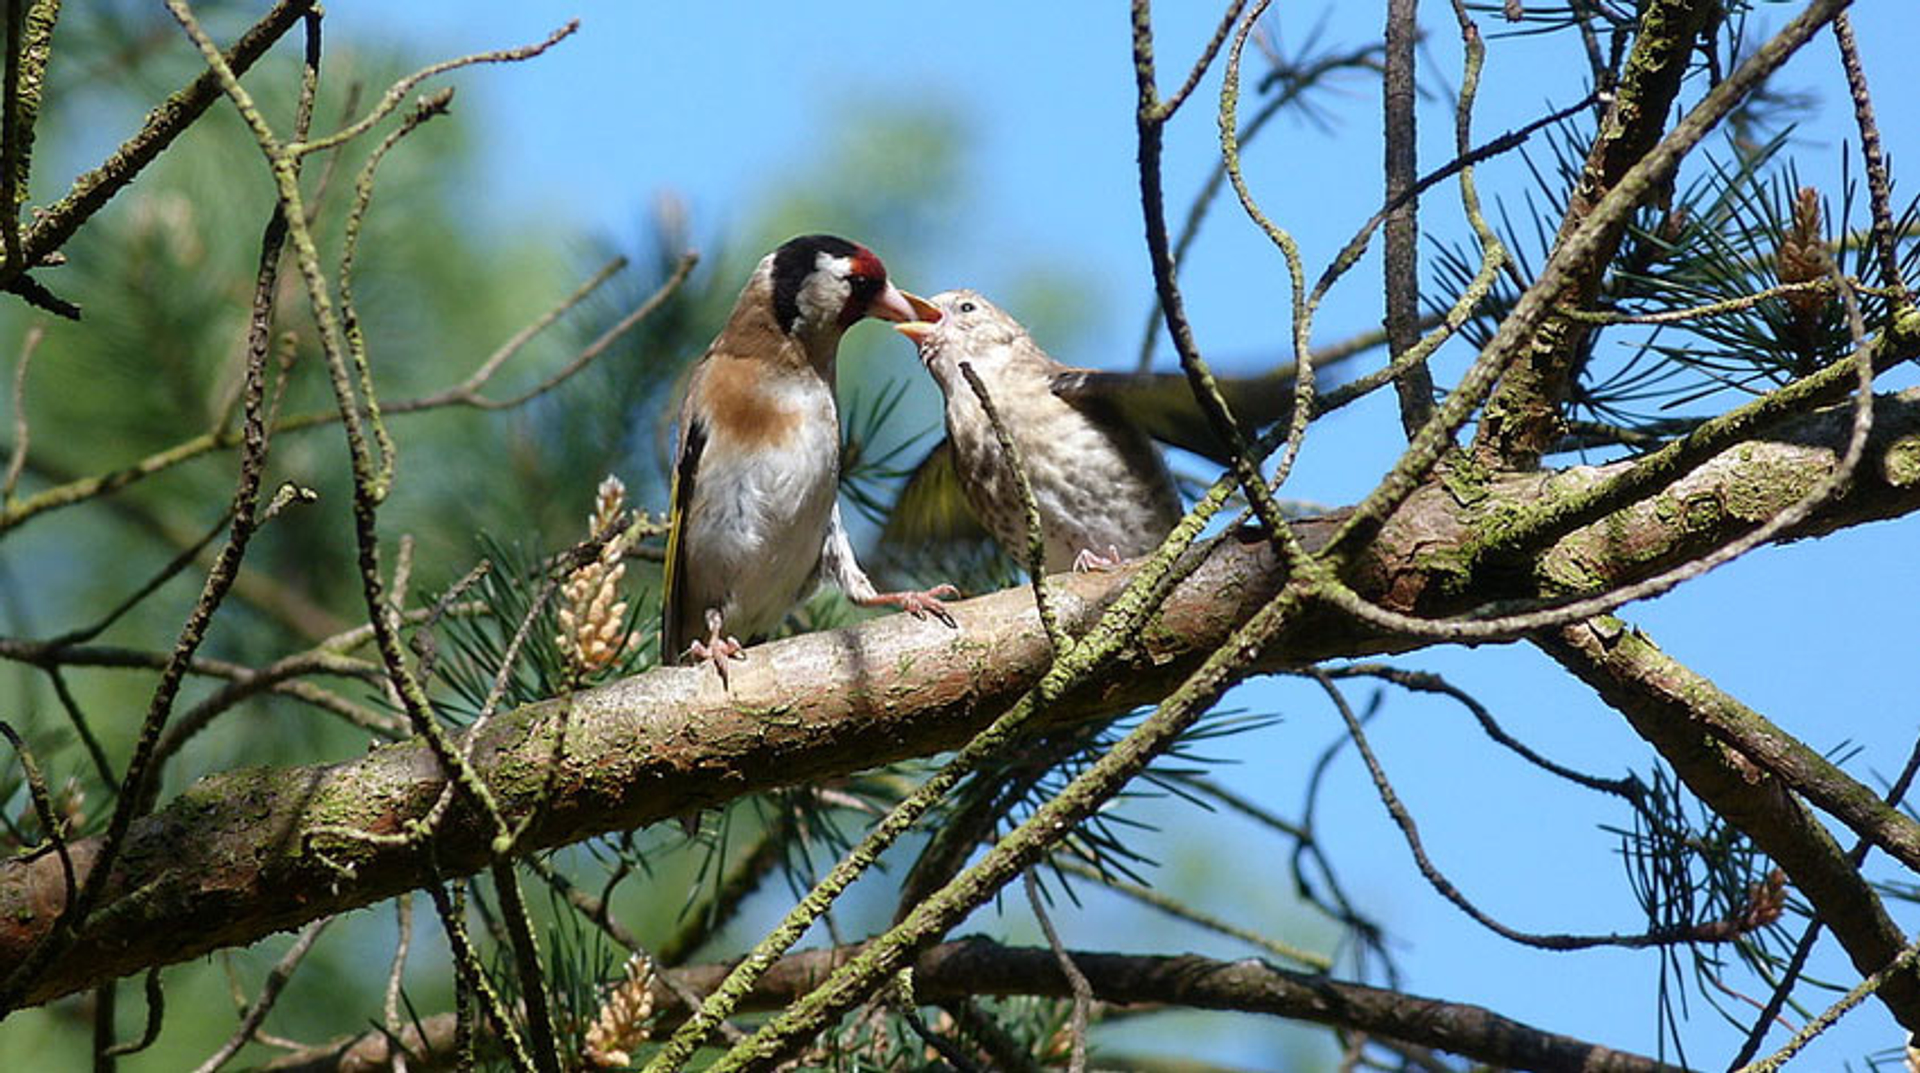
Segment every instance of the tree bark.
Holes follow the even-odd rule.
[[[1582,1073],[1680,1073],[1680,1067],[1539,1029],[1473,1005],[1448,1002],[1281,969],[1253,957],[1230,962],[1190,955],[1175,957],[1072,951],[1072,961],[1090,983],[1097,1001],[1115,1005],[1158,1005],[1259,1013],[1322,1024],[1450,1052],[1497,1068]],[[924,1004],[984,995],[1068,998],[1072,993],[1054,950],[1040,947],[1012,947],[978,938],[941,944],[920,955],[912,969],[914,1001]],[[861,951],[858,945],[793,953],[773,965],[741,1007],[745,1011],[778,1010],[792,1003]],[[371,1032],[278,1060],[264,1067],[277,1073],[369,1072],[390,1067],[391,1049],[385,1033]],[[425,1035],[408,1029],[409,1044],[420,1054],[430,1045],[446,1064],[415,1068],[451,1068],[452,1014],[424,1018]],[[716,987],[732,966],[710,965],[671,971],[680,986],[702,994]],[[669,1011],[662,1028],[678,1023],[678,1000],[664,985],[655,984],[657,1008]]]
[[[519,850],[534,851],[659,821],[755,792],[837,776],[958,747],[1023,694],[1047,668],[1050,651],[1025,587],[958,604],[959,631],[899,615],[754,648],[724,690],[709,668],[664,668],[602,688],[500,714],[474,741],[473,761],[511,823],[530,823]],[[28,992],[31,1003],[296,926],[319,916],[376,902],[430,881],[424,852],[313,832],[323,826],[393,835],[427,815],[445,782],[426,748],[406,741],[338,764],[228,772],[204,779],[134,826],[101,905],[74,945]],[[1653,496],[1541,548],[1529,570],[1480,565],[1474,549],[1500,532],[1503,519],[1616,474],[1631,464],[1498,478],[1466,495],[1446,484],[1423,488],[1389,521],[1349,574],[1359,592],[1396,611],[1456,615],[1497,601],[1602,590],[1685,561],[1752,528],[1795,500],[1837,463],[1847,414],[1827,411],[1719,455]],[[1142,633],[1094,683],[1050,708],[1035,731],[1121,710],[1165,695],[1238,625],[1269,601],[1286,580],[1264,535],[1239,531],[1194,554],[1201,560]],[[1920,506],[1920,391],[1879,399],[1873,445],[1850,487],[1792,537],[1907,513]],[[45,936],[66,900],[60,861],[46,849],[0,864],[0,964],[13,964]],[[1430,639],[1380,634],[1319,606],[1300,616],[1261,657],[1266,668],[1416,648]],[[457,805],[430,838],[442,874],[467,874],[488,864],[492,826]],[[1082,631],[1131,575],[1120,570],[1053,578],[1061,623]],[[85,839],[69,847],[81,883],[99,847]],[[1309,548],[1326,539],[1337,518],[1298,523]]]

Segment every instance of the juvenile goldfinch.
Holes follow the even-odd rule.
[[[840,338],[848,327],[867,316],[898,322],[915,316],[906,296],[889,282],[882,262],[863,246],[826,234],[792,238],[762,260],[743,289],[724,327],[690,374],[679,417],[663,595],[662,656],[711,661],[725,681],[725,660],[742,657],[741,636],[751,640],[773,628],[821,578],[836,584],[857,604],[898,606],[920,618],[931,614],[953,625],[940,599],[959,595],[949,584],[921,592],[878,593],[857,562],[837,506],[840,434],[835,395],[835,359]]]
[[[1048,572],[1108,565],[1145,554],[1157,547],[1182,514],[1181,501],[1156,439],[1224,462],[1227,450],[1196,402],[1184,373],[1113,373],[1068,367],[1050,357],[1019,322],[974,290],[953,290],[925,300],[910,296],[917,318],[893,327],[911,340],[945,398],[946,441],[936,446],[910,478],[883,535],[883,543],[905,548],[967,537],[965,521],[977,521],[1003,550],[1024,566],[1028,543],[1024,505],[990,422],[959,367],[964,361],[980,378],[1019,451],[1041,518]],[[1231,409],[1250,429],[1280,419],[1290,411],[1292,394],[1289,370],[1268,375],[1218,381]],[[947,491],[957,485],[973,518],[961,518]]]
[[[1157,545],[1182,514],[1179,496],[1159,450],[1146,433],[1085,400],[1071,402],[1053,393],[1055,379],[1071,370],[1048,355],[1018,322],[973,290],[957,290],[938,295],[916,310],[920,317],[894,326],[916,343],[921,358],[945,397],[945,423],[956,476],[976,517],[1003,549],[1024,564],[1027,545],[1026,513],[1015,478],[984,409],[959,368],[965,362],[977,374],[1018,449],[1040,514],[1048,572],[1106,564],[1145,554]]]

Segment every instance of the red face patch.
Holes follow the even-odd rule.
[[[857,278],[875,280],[885,280],[886,271],[880,259],[864,246],[857,248],[852,257],[851,273]]]

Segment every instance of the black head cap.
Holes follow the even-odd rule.
[[[853,289],[851,307],[857,306],[852,319],[857,319],[867,300],[884,285],[885,271],[878,258],[863,246],[833,235],[811,234],[789,239],[775,251],[772,275],[773,304],[777,321],[783,330],[791,333],[800,315],[799,296],[808,276],[816,269],[820,254],[853,260],[854,272],[849,282]]]

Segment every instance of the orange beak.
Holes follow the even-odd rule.
[[[913,318],[893,324],[894,330],[906,336],[918,345],[932,332],[942,317],[939,307],[910,292],[901,291],[901,295],[913,314]]]
[[[884,289],[872,299],[866,310],[866,315],[893,322],[898,322],[910,320],[917,315],[918,310],[908,302],[906,294],[888,282]]]

